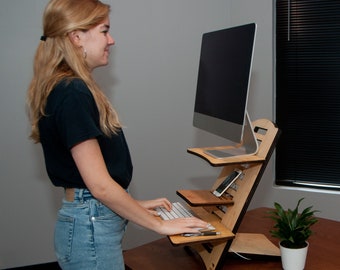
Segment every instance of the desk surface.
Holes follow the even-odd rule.
[[[163,238],[124,252],[125,265],[127,269],[140,270],[144,269],[153,270],[174,270],[172,269],[181,270],[201,270],[205,267],[197,255],[182,247],[173,247],[167,238]],[[336,269],[340,269],[340,257],[339,255],[340,245],[339,241],[340,237],[340,222],[320,218],[318,223],[312,226],[314,233],[309,240],[310,245],[305,270],[316,270],[325,269],[329,270]],[[247,212],[239,228],[238,232],[257,233],[261,233],[267,236],[277,246],[278,240],[270,236],[269,231],[273,226],[273,222],[270,218],[265,218],[268,208],[258,208]],[[282,269],[280,259],[264,257],[258,257],[248,261],[231,254],[226,259],[223,269],[234,270],[238,270],[245,269],[249,270],[254,269]]]

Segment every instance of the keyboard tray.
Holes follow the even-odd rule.
[[[220,241],[224,243],[225,243],[226,240],[232,239],[236,236],[221,223],[219,218],[215,215],[213,215],[209,213],[202,207],[196,207],[192,209],[197,217],[208,222],[213,226],[215,227],[215,231],[220,233],[219,235],[207,236],[197,236],[187,237],[180,235],[176,235],[168,236],[168,237],[170,241],[174,246],[198,243],[205,243],[213,240],[214,241]]]

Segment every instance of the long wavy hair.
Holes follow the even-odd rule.
[[[100,116],[100,127],[102,131],[107,137],[117,133],[121,126],[118,116],[116,112],[104,94],[94,80],[84,58],[82,50],[78,48],[74,45],[69,37],[69,33],[76,30],[86,31],[96,26],[104,21],[109,16],[110,6],[97,0],[51,0],[46,7],[43,16],[43,37],[38,46],[35,56],[33,68],[33,77],[28,90],[27,100],[28,112],[31,123],[31,139],[37,143],[40,142],[40,138],[38,125],[40,118],[44,116],[47,99],[56,84],[64,79],[80,78],[84,81],[90,90],[96,103]]]

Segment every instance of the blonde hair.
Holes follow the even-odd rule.
[[[97,105],[100,116],[100,127],[102,131],[107,137],[116,134],[121,125],[117,114],[104,94],[100,89],[92,77],[91,72],[86,63],[81,51],[72,42],[68,35],[73,31],[78,30],[86,31],[96,26],[101,23],[109,16],[110,6],[103,3],[97,0],[51,0],[46,7],[43,17],[43,36],[37,49],[34,61],[33,70],[33,77],[28,90],[27,101],[32,128],[30,137],[36,142],[40,142],[40,138],[38,124],[41,117],[45,115],[45,108],[48,96],[58,82],[65,78],[80,78],[85,82],[92,94]]]

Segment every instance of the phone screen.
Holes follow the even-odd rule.
[[[216,190],[217,191],[220,193],[222,193],[224,190],[231,182],[238,174],[239,173],[235,171],[233,172],[229,175],[227,177]]]
[[[219,197],[220,196],[224,193],[229,186],[236,180],[241,173],[241,171],[237,170],[234,171],[226,177],[226,178],[216,189],[213,193],[214,195]]]

